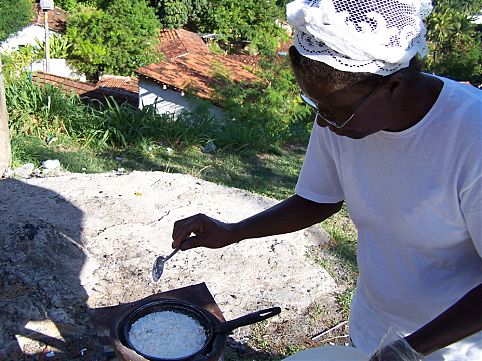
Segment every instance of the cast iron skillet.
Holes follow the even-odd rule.
[[[178,300],[165,299],[150,302],[137,308],[127,315],[122,328],[123,336],[127,346],[148,360],[157,361],[193,361],[198,359],[209,353],[214,338],[219,334],[228,334],[235,329],[239,327],[249,325],[279,314],[282,310],[278,307],[275,307],[251,313],[229,321],[221,322],[209,312],[197,306]],[[184,314],[198,321],[201,326],[206,330],[206,340],[202,348],[194,353],[181,358],[167,359],[149,356],[134,348],[129,339],[129,334],[132,324],[147,314],[162,311],[171,311]]]

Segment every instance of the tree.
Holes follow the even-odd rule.
[[[55,0],[55,6],[71,12],[75,11],[76,7],[80,5],[90,6],[96,8],[103,8],[109,0]]]
[[[11,150],[9,133],[8,122],[8,114],[6,106],[5,88],[4,85],[1,56],[0,58],[0,176],[2,176],[6,170],[10,167],[11,161]]]
[[[426,59],[426,66],[429,70],[441,75],[447,76],[457,80],[468,80],[475,84],[481,83],[482,63],[482,56],[480,31],[477,31],[476,26],[472,21],[474,17],[482,6],[482,0],[438,0],[435,5],[432,13],[427,20],[427,39],[429,47],[429,53]]]
[[[233,44],[245,42],[250,43],[253,51],[261,50],[265,50],[269,52],[273,51],[277,45],[277,39],[284,34],[280,27],[276,24],[276,20],[280,17],[280,11],[275,1],[271,0],[260,1],[256,0],[233,1],[231,0],[214,0],[208,8],[202,21],[199,27],[201,31],[210,32],[214,32],[222,36],[228,43]]]
[[[178,28],[187,27],[192,31],[196,31],[202,16],[206,11],[210,3],[210,0],[150,0],[150,5],[154,8],[163,28]]]
[[[192,2],[191,0],[154,0],[156,1],[151,1],[151,5],[156,9],[156,13],[158,17],[163,28],[180,28],[187,24],[191,10]]]
[[[33,17],[33,6],[31,0],[0,0],[0,10],[1,14],[0,19],[0,42],[3,41],[11,35],[15,33],[30,23]]]
[[[163,27],[170,28],[176,28],[185,27],[190,30],[197,32],[216,33],[226,45],[245,44],[250,44],[253,51],[264,50],[273,51],[278,44],[278,39],[285,34],[275,22],[282,14],[275,0],[246,0],[242,1],[222,0],[151,0],[150,5],[154,7]]]
[[[148,6],[145,0],[111,0],[105,10],[79,6],[78,10],[68,18],[66,34],[72,44],[69,60],[76,69],[85,73],[90,80],[95,80],[99,73],[104,72],[120,75],[130,75],[137,68],[159,60],[160,55],[157,49],[158,44],[159,24],[153,9]]]
[[[69,55],[69,50],[73,45],[68,38],[58,34],[54,33],[49,40],[49,47],[50,57],[54,59],[66,59]],[[39,60],[44,58],[45,54],[45,42],[40,40],[36,39],[36,45],[34,48],[34,56]]]

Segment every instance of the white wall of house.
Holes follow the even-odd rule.
[[[177,115],[184,109],[187,110],[191,110],[194,104],[190,104],[186,96],[183,96],[180,91],[173,90],[169,88],[163,90],[163,86],[151,80],[140,76],[139,79],[139,108],[141,109],[146,106],[155,104],[156,109],[159,114],[169,113]],[[222,111],[218,106],[211,105],[210,110],[212,114],[218,118],[222,118]]]
[[[168,89],[163,89],[161,85],[151,80],[145,78],[141,76],[139,79],[139,108],[141,109],[146,106],[150,105],[154,105],[159,114],[170,113],[178,114],[185,108],[189,109],[189,104],[186,98],[178,91],[167,88]]]
[[[43,26],[35,25],[31,25],[24,28],[14,35],[7,38],[4,42],[0,43],[0,52],[8,53],[12,51],[16,51],[20,47],[29,45],[36,46],[38,41],[44,44],[45,38],[45,29]],[[83,81],[85,81],[85,75],[76,73],[75,70],[69,67],[65,59],[50,59],[50,73],[56,75]],[[32,71],[41,71],[46,72],[45,59],[31,64],[30,69]],[[49,38],[51,38],[55,35],[59,35],[55,32],[49,30]]]
[[[55,75],[65,77],[82,81],[86,81],[85,75],[76,73],[76,71],[68,66],[66,59],[50,59],[50,72],[48,73]],[[30,68],[31,72],[38,71],[46,72],[45,60],[43,60],[38,62],[32,63]]]
[[[475,18],[472,22],[475,24],[482,25],[482,10],[481,8],[481,13],[476,16]]]
[[[1,43],[0,44],[0,52],[9,52],[13,51],[18,50],[19,47],[29,45],[36,45],[36,39],[44,43],[45,37],[45,29],[43,26],[35,25],[31,25],[24,28],[15,34],[11,36]],[[56,33],[49,30],[49,37],[51,37]]]

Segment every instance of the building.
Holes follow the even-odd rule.
[[[0,44],[0,53],[7,53],[18,50],[19,48],[29,46],[36,46],[40,43],[45,43],[45,13],[41,9],[39,4],[34,4],[34,11],[35,15],[33,23],[29,25],[10,37]],[[48,11],[48,16],[49,38],[60,35],[65,32],[68,13],[60,8],[56,8]],[[52,58],[50,61],[50,73],[60,76],[85,80],[85,76],[78,74],[68,66],[65,59],[58,59]],[[41,60],[30,65],[30,71],[46,71],[46,64],[45,60]]]
[[[48,84],[52,85],[60,89],[67,94],[75,94],[88,103],[94,100],[104,103],[106,98],[113,98],[119,104],[128,103],[137,108],[139,99],[138,92],[138,83],[137,78],[133,77],[107,76],[102,78],[95,84],[83,82],[68,78],[48,73],[38,71],[33,74],[32,79],[35,83],[43,85]]]
[[[29,45],[33,46],[37,45],[37,41],[41,42],[45,41],[44,13],[38,4],[34,4],[34,12],[35,16],[33,22],[28,26],[8,38],[0,44],[0,52],[8,52],[17,50],[21,47]],[[54,10],[48,10],[48,18],[49,36],[53,36],[56,34],[64,33],[66,28],[67,12],[59,8],[55,8]]]
[[[252,67],[231,58],[211,53],[208,47],[199,35],[183,29],[167,29],[161,32],[159,49],[165,56],[163,61],[137,69],[136,73],[139,78],[139,107],[154,105],[159,113],[172,113],[177,114],[184,109],[190,109],[194,106],[185,94],[191,94],[196,98],[209,101],[212,105],[212,109],[215,114],[220,115],[219,105],[214,96],[214,88],[219,82],[217,75],[222,72],[236,82],[252,82],[258,79],[252,71]]]
[[[252,72],[254,65],[245,63],[247,59],[240,61],[233,57],[217,55],[212,53],[199,35],[183,29],[163,30],[160,35],[161,39],[159,49],[165,57],[163,61],[137,69],[136,73],[137,77],[128,77],[105,75],[95,84],[75,80],[68,76],[37,71],[33,75],[34,80],[41,84],[50,84],[60,88],[67,93],[74,93],[83,98],[104,101],[105,97],[112,97],[119,103],[128,103],[140,109],[146,106],[154,105],[159,114],[169,113],[177,115],[184,109],[189,110],[196,106],[196,99],[209,102],[211,112],[218,117],[222,117],[222,112],[214,94],[214,87],[220,83],[217,77],[218,73],[223,73],[236,82],[252,82],[259,79]]]

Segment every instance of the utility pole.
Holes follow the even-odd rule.
[[[44,12],[44,17],[45,37],[45,49],[46,69],[45,73],[50,73],[50,59],[49,40],[49,35],[48,16],[48,10]]]
[[[54,1],[52,0],[41,0],[40,2],[40,6],[44,13],[44,17],[45,37],[45,56],[46,64],[45,71],[46,73],[50,73],[50,59],[49,40],[49,36],[48,15],[48,11],[50,10],[54,10]]]
[[[8,124],[8,114],[6,106],[6,101],[4,80],[2,66],[2,61],[0,56],[0,177],[10,168],[12,155],[11,154],[11,148],[9,131]]]

